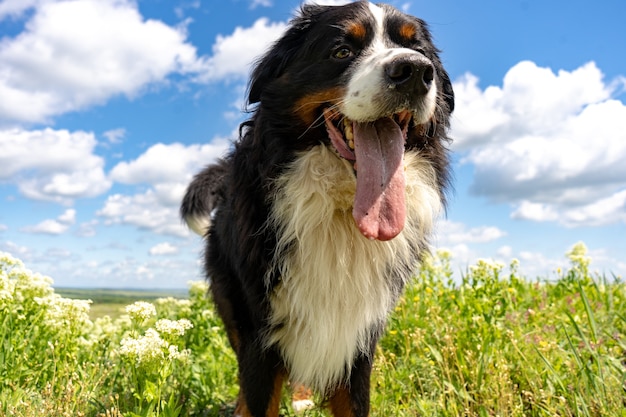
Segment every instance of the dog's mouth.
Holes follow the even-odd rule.
[[[405,193],[405,181],[403,160],[405,144],[409,127],[412,120],[412,113],[406,110],[377,120],[365,122],[351,121],[336,110],[324,109],[325,122],[331,143],[341,157],[352,162],[357,175],[355,198],[353,208],[353,216],[361,233],[367,238],[385,241],[395,238],[404,228],[406,214]]]
[[[324,111],[324,116],[329,137],[335,149],[340,156],[345,159],[352,162],[355,172],[358,168],[356,162],[354,133],[356,124],[370,123],[374,124],[379,121],[363,122],[355,122],[344,116],[336,110],[326,108]],[[412,117],[412,112],[405,110],[386,118],[382,118],[378,120],[390,119],[400,127],[405,142],[407,134]]]

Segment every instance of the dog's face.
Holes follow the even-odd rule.
[[[394,115],[406,110],[411,111],[415,124],[424,124],[434,115],[439,94],[450,114],[454,107],[454,96],[448,76],[442,66],[425,23],[420,19],[407,15],[388,5],[376,5],[366,2],[358,2],[342,6],[304,6],[300,16],[295,19],[286,33],[258,64],[252,78],[249,95],[249,104],[276,99],[276,94],[293,97],[293,111],[307,124],[313,123],[320,115],[319,108],[333,106],[349,119],[360,122],[377,120],[382,115]]]
[[[425,23],[388,5],[376,5],[366,2],[358,2],[339,7],[305,6],[286,33],[257,65],[250,84],[249,103],[259,103],[260,111],[277,119],[274,124],[284,132],[292,130],[292,145],[297,151],[325,142],[338,156],[352,163],[357,180],[353,214],[359,228],[364,235],[373,239],[387,240],[396,236],[404,226],[404,193],[403,154],[408,149],[430,149],[434,165],[443,153],[440,142],[454,106],[454,97],[449,78],[442,65]]]

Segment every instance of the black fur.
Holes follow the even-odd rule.
[[[207,213],[212,213],[214,208],[218,207],[224,199],[224,180],[229,168],[226,160],[220,159],[215,163],[206,167],[206,168],[196,175],[188,187],[182,201],[180,209],[181,217],[185,218],[191,216],[203,215]]]
[[[291,23],[287,31],[257,63],[250,81],[248,101],[253,116],[240,127],[241,136],[229,155],[199,173],[190,184],[181,206],[181,215],[185,218],[208,214],[215,210],[206,241],[205,267],[212,295],[239,361],[239,376],[243,394],[238,409],[245,416],[269,416],[275,379],[288,371],[279,351],[264,345],[263,338],[267,331],[271,309],[269,298],[280,281],[279,275],[266,277],[273,259],[277,241],[277,232],[268,221],[273,197],[276,193],[275,181],[298,154],[320,144],[331,145],[323,120],[324,102],[312,109],[309,120],[295,109],[298,101],[317,92],[345,86],[353,69],[353,61],[332,59],[331,53],[339,44],[346,44],[356,51],[363,51],[371,39],[372,20],[365,1],[338,7],[306,5]],[[432,120],[422,127],[409,129],[405,150],[417,150],[435,169],[440,196],[443,201],[449,180],[448,156],[445,144],[450,114],[454,107],[454,95],[448,75],[442,65],[425,23],[419,19],[405,15],[388,6],[382,6],[387,13],[389,28],[411,21],[416,28],[415,38],[409,43],[393,32],[389,35],[393,46],[409,48],[421,52],[434,66],[436,84],[438,88],[437,109]],[[338,416],[366,417],[369,412],[369,383],[372,357],[381,329],[374,330],[370,355],[356,358],[350,376],[350,383],[342,388],[349,391],[349,414],[334,413]],[[367,36],[360,38],[350,37],[340,24],[348,19],[361,22],[367,30]],[[339,398],[329,391],[328,398]],[[422,245],[415,242],[416,249]]]

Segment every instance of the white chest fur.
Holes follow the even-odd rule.
[[[271,216],[272,226],[277,230],[278,242],[273,268],[282,278],[271,298],[271,330],[266,337],[266,344],[280,349],[287,363],[291,378],[324,392],[347,378],[356,354],[369,352],[371,328],[383,323],[396,300],[403,280],[407,280],[415,267],[416,247],[424,243],[441,208],[434,170],[416,151],[405,154],[407,218],[405,229],[395,238],[386,242],[367,240],[359,231],[352,216],[352,203],[354,199],[355,180],[351,165],[325,146],[321,145],[300,155],[277,181]]]

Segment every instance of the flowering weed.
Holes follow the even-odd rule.
[[[579,242],[567,254],[571,265],[557,271],[555,280],[532,280],[518,274],[519,262],[514,259],[508,266],[488,260],[479,260],[467,270],[460,281],[455,281],[450,267],[451,253],[443,250],[425,261],[397,305],[376,355],[375,370],[372,377],[372,416],[624,416],[624,391],[626,387],[626,286],[620,279],[592,275],[585,245]],[[94,416],[111,417],[164,416],[231,416],[237,392],[236,361],[207,292],[206,282],[190,282],[188,299],[160,298],[151,303],[137,302],[126,307],[125,314],[115,320],[107,316],[90,321],[90,301],[65,299],[54,292],[50,278],[28,271],[21,261],[0,252],[0,416]],[[281,408],[281,416],[294,416],[286,393]],[[304,413],[307,417],[329,416],[322,406]]]

